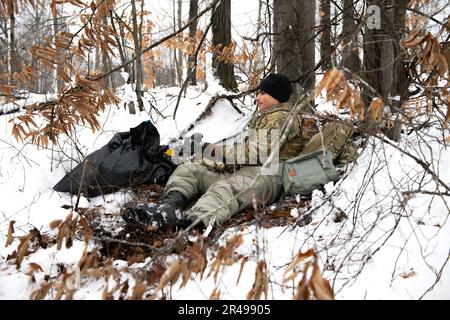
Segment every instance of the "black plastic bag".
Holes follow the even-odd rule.
[[[81,190],[84,195],[91,197],[114,192],[125,187],[135,187],[144,184],[165,184],[176,166],[164,153],[169,146],[159,146],[160,138],[157,129],[150,121],[145,121],[128,132],[116,133],[106,145],[86,157],[87,163]],[[69,192],[73,194],[78,194],[85,160],[79,164],[56,184],[53,189],[60,192]]]

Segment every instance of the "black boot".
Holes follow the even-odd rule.
[[[189,203],[189,199],[185,195],[178,191],[169,191],[164,200],[164,203],[170,204],[173,207],[177,209],[182,210],[186,209]],[[188,227],[193,223],[197,221],[197,216],[191,215],[192,216],[182,218],[178,221],[176,226],[181,229],[184,229]],[[202,232],[206,227],[201,219],[192,227]]]
[[[121,216],[127,223],[148,226],[152,226],[158,229],[164,229],[167,227],[176,227],[181,219],[181,212],[167,203],[157,204],[150,204],[134,202],[128,202],[121,209]]]

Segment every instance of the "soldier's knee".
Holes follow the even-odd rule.
[[[233,184],[228,181],[221,180],[223,181],[218,181],[211,185],[208,191],[216,193],[217,195],[224,196],[224,197],[227,196],[232,193],[233,187],[234,187]]]
[[[201,165],[194,163],[188,162],[180,165],[176,168],[173,174],[174,175],[191,175],[200,170],[199,166]]]

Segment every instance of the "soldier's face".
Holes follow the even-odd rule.
[[[264,91],[260,91],[257,95],[255,101],[256,99],[256,103],[260,111],[262,111],[270,108],[280,103],[277,99],[274,98],[270,95]]]

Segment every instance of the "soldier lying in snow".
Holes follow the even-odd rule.
[[[123,219],[129,223],[152,225],[156,228],[163,228],[167,226],[185,228],[193,224],[201,230],[210,224],[220,224],[228,220],[236,213],[252,205],[253,198],[263,205],[272,204],[281,196],[283,189],[281,162],[303,153],[309,153],[325,147],[329,151],[334,161],[345,153],[352,158],[354,150],[344,147],[352,133],[352,129],[335,123],[329,123],[325,125],[321,134],[315,135],[308,143],[302,133],[302,117],[297,114],[287,133],[287,138],[282,146],[278,145],[280,134],[292,108],[287,102],[292,91],[289,79],[281,74],[270,74],[259,83],[256,99],[258,110],[248,123],[246,129],[250,133],[244,141],[227,146],[205,145],[205,151],[200,163],[188,162],[177,167],[167,182],[164,200],[158,204],[148,204],[132,202],[125,204],[121,212]],[[271,162],[271,168],[261,166],[268,159],[261,156],[270,154],[273,149],[275,156]],[[190,209],[183,213],[190,203],[198,198],[196,202]]]

